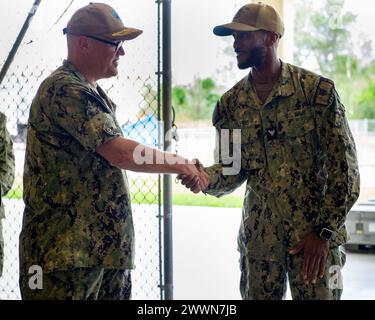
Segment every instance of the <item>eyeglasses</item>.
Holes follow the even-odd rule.
[[[104,43],[111,45],[115,47],[116,47],[115,53],[116,52],[122,47],[123,43],[123,41],[114,42],[107,40],[95,37],[96,36],[87,36],[85,37],[90,38],[98,41]]]
[[[117,54],[117,52],[122,46],[124,41],[113,42],[108,40],[102,39],[94,36],[84,35],[88,38],[90,38],[98,41],[104,43],[111,45],[116,47],[115,51]],[[68,34],[67,28],[64,28],[63,30],[63,34],[67,34],[79,36],[79,34],[69,33]]]

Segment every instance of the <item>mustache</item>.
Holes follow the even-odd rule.
[[[257,66],[257,67],[262,65],[265,63],[267,52],[267,50],[265,46],[257,46],[247,50],[245,50],[241,48],[236,48],[235,51],[237,55],[244,54],[244,58],[243,56],[241,60],[246,60],[244,61],[239,61],[238,67],[241,69],[245,69],[251,67]]]
[[[236,54],[241,53],[246,53],[246,51],[239,49],[235,49],[234,51]]]
[[[265,54],[265,48],[261,47],[255,47],[250,50],[251,51],[240,49],[234,49],[234,51],[236,54],[241,53],[248,53],[252,55],[257,54]]]

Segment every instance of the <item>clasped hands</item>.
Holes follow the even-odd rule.
[[[198,193],[206,189],[209,184],[209,176],[205,171],[202,164],[200,163],[198,159],[193,159],[192,162],[194,163],[187,166],[187,172],[178,175],[177,178],[178,179],[182,181],[180,182],[194,193]]]

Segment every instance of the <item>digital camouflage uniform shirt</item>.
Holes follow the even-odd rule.
[[[316,226],[326,227],[334,231],[334,237],[330,245],[337,246],[347,242],[347,232],[345,226],[345,217],[359,195],[359,175],[355,144],[345,115],[345,111],[332,81],[311,72],[283,62],[281,75],[264,104],[260,101],[255,91],[251,76],[247,76],[222,96],[213,114],[213,123],[218,133],[222,129],[241,129],[241,169],[237,175],[222,175],[223,166],[222,161],[206,169],[211,177],[211,182],[205,192],[219,197],[231,192],[247,180],[242,219],[238,239],[239,249],[242,255],[249,255],[258,259],[277,260],[285,254],[280,251],[294,246],[299,242]],[[217,147],[215,156],[219,157],[220,148]],[[220,134],[218,136],[217,146],[220,146]]]
[[[4,244],[2,230],[2,219],[5,218],[4,206],[3,203],[2,198],[11,188],[14,180],[15,170],[15,160],[13,148],[13,143],[6,127],[6,116],[0,112],[0,277],[2,274],[3,266],[4,250],[3,252]]]
[[[126,269],[133,269],[134,233],[128,185],[125,172],[113,166],[95,151],[98,146],[118,136],[122,136],[122,131],[115,117],[116,106],[105,94],[99,86],[95,89],[69,62],[64,61],[63,65],[51,74],[41,85],[31,106],[29,119],[24,174],[24,198],[25,206],[22,230],[20,237],[20,262],[21,272],[25,272],[33,265],[40,265],[45,273],[77,267],[96,267]]]

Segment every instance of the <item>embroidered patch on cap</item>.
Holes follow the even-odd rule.
[[[121,18],[119,16],[115,10],[113,8],[112,12],[112,16],[116,19],[122,22]]]

